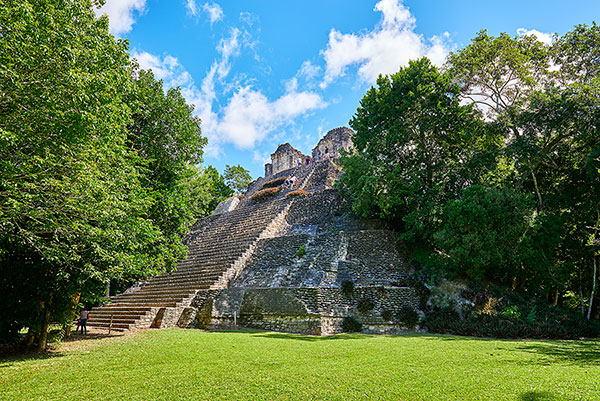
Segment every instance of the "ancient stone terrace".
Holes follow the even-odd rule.
[[[251,183],[242,200],[230,199],[222,204],[214,214],[198,221],[183,241],[189,247],[188,257],[179,263],[175,272],[154,277],[143,284],[111,299],[111,304],[92,310],[89,325],[94,327],[120,329],[181,326],[213,329],[232,328],[241,326],[321,335],[341,332],[344,318],[352,317],[363,324],[364,331],[378,333],[398,333],[408,329],[394,317],[403,308],[418,310],[419,302],[413,288],[405,286],[410,270],[401,247],[397,246],[394,234],[376,222],[365,221],[351,217],[349,205],[342,200],[334,188],[334,183],[341,173],[337,159],[328,157],[305,164],[279,164],[277,169],[285,168]],[[252,195],[261,190],[268,180],[294,176],[298,179],[292,189],[282,185],[279,193],[260,203],[252,201]],[[320,145],[349,148],[348,141],[352,133],[349,129],[337,129],[329,132]],[[303,189],[305,194],[288,198],[289,191]],[[291,146],[283,146],[281,154],[295,153]],[[341,290],[349,282],[353,288],[350,294]],[[360,307],[360,303],[369,305],[368,311]],[[340,149],[329,149],[336,156]]]
[[[402,249],[397,246],[394,234],[377,222],[361,221],[346,214],[347,209],[334,189],[321,189],[294,200],[286,217],[286,223],[277,236],[259,241],[255,254],[246,267],[225,289],[193,302],[193,306],[199,311],[198,326],[211,329],[231,329],[236,324],[247,327],[321,335],[340,333],[344,317],[352,316],[361,322],[366,332],[381,333],[401,333],[408,329],[395,321],[386,320],[383,316],[407,307],[418,311],[419,302],[414,290],[406,284],[410,269]],[[356,309],[362,299],[369,299],[373,304],[372,310],[366,312]],[[355,289],[351,295],[344,295],[341,289],[344,282],[352,282]],[[306,252],[299,257],[298,250],[302,248]]]
[[[200,290],[216,289],[226,287],[228,280],[237,273],[237,269],[242,269],[258,240],[274,234],[282,223],[282,213],[286,212],[289,205],[283,199],[265,204],[255,205],[206,219],[194,226],[186,239],[189,248],[188,257],[179,263],[176,272],[153,277],[140,287],[130,289],[125,293],[112,298],[110,304],[93,310],[88,324],[92,327],[106,328],[112,323],[112,329],[123,329],[151,327],[168,327],[175,326],[179,320],[183,311]]]

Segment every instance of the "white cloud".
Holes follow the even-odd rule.
[[[231,66],[230,61],[231,57],[239,55],[240,49],[241,47],[239,39],[240,33],[239,29],[232,27],[230,37],[221,39],[217,47],[217,51],[221,54],[221,59],[219,62],[215,62],[217,66],[217,70],[220,78],[222,79],[229,74]]]
[[[135,22],[135,17],[143,12],[145,8],[146,0],[107,0],[104,6],[95,12],[98,15],[107,14],[109,18],[109,30],[114,35],[118,35],[129,32]]]
[[[293,78],[285,82],[285,86],[286,92],[293,92],[297,91],[298,85],[298,81],[296,77]]]
[[[534,29],[532,30],[528,30],[525,28],[519,28],[516,33],[520,36],[532,35],[536,37],[538,41],[539,41],[545,44],[549,45],[552,43],[553,35],[548,33],[541,32]]]
[[[254,147],[256,143],[262,141],[273,131],[292,122],[295,118],[312,110],[324,107],[325,103],[318,94],[310,92],[289,92],[271,102],[265,95],[249,86],[239,88],[230,99],[224,110],[224,114],[219,124],[219,131],[224,135],[225,141],[235,144],[238,148],[249,149]]]
[[[408,8],[403,5],[401,0],[380,0],[373,9],[382,13],[382,21],[371,31],[360,34],[344,34],[334,29],[330,30],[328,46],[321,52],[326,62],[325,75],[320,87],[324,88],[332,82],[345,74],[347,67],[354,65],[358,65],[358,75],[362,81],[370,83],[374,82],[379,74],[388,74],[396,72],[402,66],[408,64],[409,60],[427,56],[436,64],[441,65],[449,50],[448,42],[449,34],[445,33],[427,40],[415,32],[415,20]]]
[[[315,78],[319,75],[321,71],[321,67],[317,66],[313,64],[310,61],[306,60],[308,61],[304,61],[298,73],[298,75],[304,77],[308,80],[311,80]]]
[[[202,7],[203,11],[208,15],[211,25],[216,22],[222,20],[224,15],[223,11],[220,5],[216,3],[204,3]]]
[[[270,154],[272,152],[268,151],[260,152],[256,150],[254,150],[253,155],[253,160],[262,164],[271,163]]]
[[[241,12],[239,17],[240,21],[244,23],[250,27],[252,27],[259,21],[259,17],[255,14],[248,12]]]
[[[298,91],[297,79],[293,77],[285,83],[285,93],[276,99],[269,99],[264,93],[248,84],[242,84],[236,77],[229,79],[231,60],[239,54],[242,46],[250,46],[241,37],[241,33],[237,28],[233,28],[228,37],[222,39],[216,47],[220,57],[214,61],[198,87],[190,75],[175,57],[168,55],[161,57],[145,52],[134,52],[133,57],[137,58],[141,68],[153,70],[156,78],[164,80],[166,87],[180,86],[182,94],[188,102],[195,105],[194,113],[202,119],[202,133],[209,139],[209,144],[205,150],[207,156],[217,157],[221,151],[221,146],[226,143],[231,143],[242,149],[253,149],[257,143],[273,136],[278,129],[292,123],[295,118],[326,105],[319,94],[308,91]],[[231,89],[233,93],[224,103],[224,108],[218,109],[218,88],[227,91]]]
[[[139,52],[133,51],[131,56],[137,60],[140,68],[146,70],[150,69],[153,71],[155,78],[165,80],[169,86],[178,86],[171,83],[175,81],[180,82],[180,85],[184,85],[186,80],[190,80],[189,75],[185,70],[183,70],[176,57],[168,55],[161,58],[155,55],[153,55],[147,52]]]
[[[198,6],[195,0],[187,0],[186,3],[186,7],[189,15],[194,16],[194,17],[198,16],[199,12]]]
[[[206,14],[211,25],[214,23],[222,20],[224,16],[223,9],[219,4],[215,3],[210,3],[206,2],[201,6],[194,0],[186,0],[186,6],[188,14],[194,17],[199,17],[201,13],[201,10]]]

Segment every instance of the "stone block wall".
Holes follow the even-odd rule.
[[[310,287],[339,288],[344,280],[350,280],[359,286],[381,285],[388,286],[401,286],[409,273],[409,267],[397,249],[393,236],[388,230],[365,230],[363,231],[333,231],[314,234],[307,232],[300,232],[263,240],[258,245],[255,256],[241,274],[229,286],[234,287],[243,287],[247,288]],[[303,246],[306,254],[300,258],[296,253]]]
[[[338,127],[327,132],[327,134],[319,141],[317,145],[312,151],[312,156],[313,160],[319,161],[319,151],[321,156],[321,160],[326,160],[325,151],[327,150],[328,158],[339,158],[341,155],[341,150],[350,150],[353,145],[352,140],[352,135],[354,135],[354,131],[346,127]]]
[[[269,168],[265,167],[265,174],[270,171],[270,175],[274,175],[284,170],[286,170],[299,166],[299,160],[301,164],[305,162],[306,156],[298,150],[292,147],[288,142],[279,146],[275,152],[271,156],[271,167]]]
[[[358,287],[349,297],[345,295],[337,288],[234,288],[224,290],[218,294],[212,302],[210,323],[205,320],[203,327],[209,327],[213,329],[224,329],[233,328],[234,314],[238,326],[295,333],[319,335],[327,335],[342,332],[341,326],[344,316],[351,316],[363,324],[363,331],[367,333],[395,333],[406,332],[407,328],[399,321],[385,321],[381,315],[385,309],[395,313],[405,306],[418,310],[418,300],[413,288]],[[366,313],[359,312],[356,308],[359,300],[366,298],[374,302],[374,309]]]

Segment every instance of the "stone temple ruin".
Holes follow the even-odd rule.
[[[227,329],[241,327],[319,335],[341,333],[343,319],[350,316],[362,324],[363,331],[373,333],[399,333],[408,330],[396,316],[402,308],[418,309],[418,298],[413,288],[406,285],[409,268],[403,250],[398,248],[393,234],[377,223],[364,221],[351,217],[333,184],[341,173],[337,161],[341,149],[350,150],[352,131],[347,128],[336,128],[323,136],[309,158],[288,144],[280,145],[265,168],[265,175],[250,184],[244,197],[230,199],[222,203],[212,215],[197,222],[184,240],[189,248],[188,257],[180,262],[175,272],[157,276],[112,298],[109,304],[93,310],[88,325],[93,327],[125,330],[134,328],[191,327],[210,329]],[[261,202],[254,202],[251,195],[271,184],[274,179],[294,176],[298,179],[292,189],[283,184],[279,193]],[[287,196],[298,189],[303,190],[298,196]],[[329,155],[323,156],[326,147]]]

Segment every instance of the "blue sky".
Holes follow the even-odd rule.
[[[413,58],[428,56],[437,64],[442,64],[447,53],[467,45],[479,30],[486,29],[493,35],[503,32],[515,35],[529,32],[548,42],[552,33],[563,34],[577,24],[600,20],[600,1],[520,1],[330,0],[277,1],[273,0],[236,1],[228,0],[108,0],[101,12],[109,14],[111,32],[116,36],[128,39],[132,56],[137,58],[142,68],[151,68],[167,87],[179,85],[188,102],[196,106],[195,112],[203,119],[202,130],[210,142],[205,150],[204,165],[212,165],[223,171],[225,164],[240,164],[251,171],[254,178],[263,175],[263,166],[278,144],[288,142],[308,154],[320,137],[330,129],[348,124],[365,92],[374,82],[379,73],[393,73]]]

